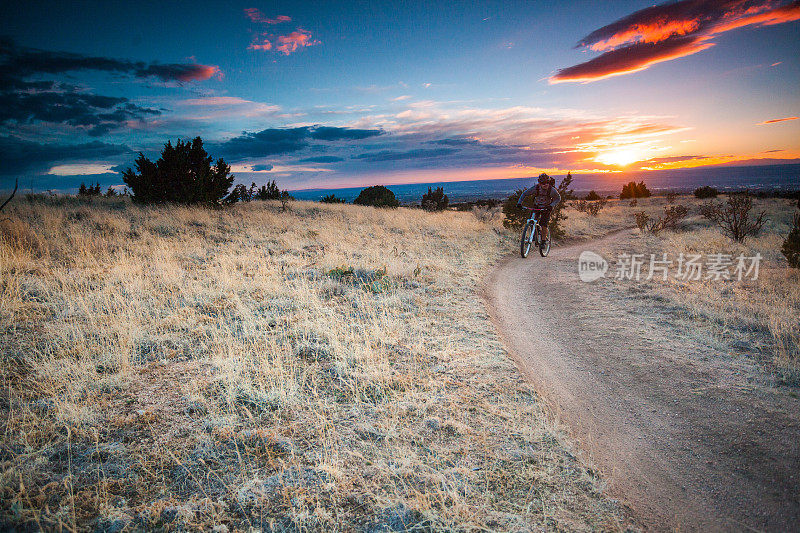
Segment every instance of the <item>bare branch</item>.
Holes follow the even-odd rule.
[[[18,188],[18,177],[15,181],[15,186],[13,191],[10,197],[1,205],[0,206],[0,212],[13,198]]]

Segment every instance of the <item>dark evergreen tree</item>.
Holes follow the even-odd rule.
[[[337,197],[333,194],[329,194],[321,199],[320,202],[325,203],[346,203],[346,200]]]
[[[384,186],[380,185],[366,188],[362,190],[354,201],[354,204],[363,205],[367,205],[377,207],[382,207],[395,208],[399,206],[399,202],[396,198],[393,192]]]
[[[136,173],[129,168],[123,174],[124,181],[132,191],[134,201],[140,203],[159,203],[170,202],[188,204],[202,204],[216,207],[225,198],[234,180],[234,176],[230,174],[230,166],[221,158],[212,166],[212,160],[203,147],[203,141],[199,136],[190,142],[178,140],[174,146],[168,141],[165,145],[160,158],[154,163],[140,153],[135,163]]]
[[[694,192],[695,197],[701,199],[716,198],[720,192],[716,188],[709,186],[704,186],[695,189]]]
[[[651,197],[651,193],[643,181],[637,183],[632,181],[622,186],[622,191],[620,195],[620,199],[639,198]]]
[[[573,189],[569,189],[573,179],[570,171],[568,173],[558,186],[557,189],[561,197],[560,203],[554,208],[550,220],[549,226],[551,238],[560,239],[564,238],[566,234],[560,224],[568,218],[563,209],[567,201],[576,199]]]
[[[446,209],[449,204],[449,198],[444,194],[442,186],[434,190],[429,186],[428,192],[423,195],[421,203],[422,208],[429,211],[440,211]]]
[[[255,197],[259,200],[275,200],[280,199],[281,192],[276,183],[274,179],[258,190]]]
[[[781,250],[782,254],[786,257],[789,265],[794,268],[800,268],[800,212],[796,212],[793,217],[793,226],[783,243]]]

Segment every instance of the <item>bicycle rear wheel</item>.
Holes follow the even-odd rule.
[[[528,255],[533,241],[533,237],[534,225],[528,221],[523,228],[521,237],[520,248],[520,253],[522,258],[526,258]]]

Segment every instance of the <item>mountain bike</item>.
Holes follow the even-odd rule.
[[[538,221],[540,213],[547,208],[531,208],[523,206],[523,208],[532,212],[530,218],[526,221],[522,231],[520,250],[521,255],[524,259],[528,256],[531,246],[536,244],[542,257],[546,257],[550,250],[551,241],[548,233],[547,239],[542,239],[542,229]]]

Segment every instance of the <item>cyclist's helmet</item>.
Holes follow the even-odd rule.
[[[545,173],[543,173],[539,175],[538,179],[538,183],[540,184],[551,183],[551,178]]]

